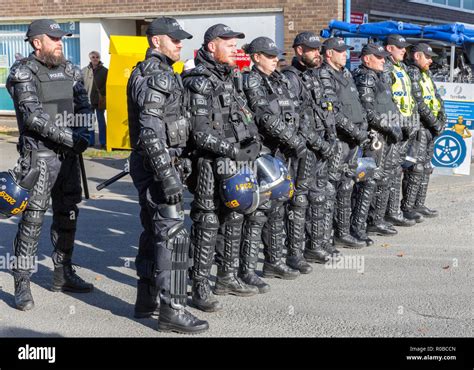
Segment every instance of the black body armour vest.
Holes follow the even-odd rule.
[[[173,85],[171,89],[171,94],[167,95],[165,104],[159,104],[151,102],[145,102],[145,108],[149,109],[151,113],[155,113],[163,121],[165,128],[165,133],[156,126],[155,131],[160,138],[165,139],[168,147],[179,149],[171,154],[180,155],[182,151],[186,147],[189,136],[190,128],[189,95],[184,89],[180,74],[173,72],[170,66],[168,71],[162,67],[162,62],[157,61],[156,63],[147,60],[136,65],[136,69],[140,76],[144,78],[155,73],[157,68],[173,75]],[[129,101],[128,104],[130,122],[129,123],[131,144],[134,149],[138,149],[139,134],[141,127],[139,120],[139,111],[136,102]]]
[[[375,108],[377,113],[382,114],[391,114],[388,112],[392,112],[392,114],[397,114],[398,110],[394,102],[393,103],[391,88],[388,84],[384,83],[383,78],[378,78],[376,81],[376,89]]]
[[[322,114],[322,89],[318,81],[316,76],[313,75],[313,70],[307,69],[301,76],[304,85],[306,89],[310,95],[306,101],[308,102],[305,110],[308,114],[315,130],[323,136],[325,130],[324,121],[325,117],[319,116],[320,120],[316,119],[316,115],[318,115],[318,112]],[[335,127],[331,128],[335,131]]]
[[[339,88],[337,92],[341,105],[340,107],[343,114],[351,120],[355,124],[359,124],[363,123],[363,108],[359,100],[358,91],[352,78],[350,77],[348,78],[344,77],[343,73],[339,73],[334,71],[332,74],[338,82]]]
[[[289,88],[289,83],[284,77],[280,80],[265,76],[262,76],[263,82],[268,94],[268,99],[270,106],[274,107],[273,110],[278,106],[279,114],[282,121],[284,121],[292,137],[299,129],[300,119],[298,112],[299,103],[293,93]],[[264,144],[273,151],[276,150],[279,145],[279,141],[267,135],[264,139]]]
[[[253,115],[247,106],[247,101],[243,92],[242,81],[242,76],[239,72],[234,75],[233,79],[223,81],[213,74],[209,72],[208,78],[211,82],[213,87],[211,111],[211,120],[214,128],[217,132],[218,136],[232,143],[239,143],[243,145],[253,140],[257,133]]]

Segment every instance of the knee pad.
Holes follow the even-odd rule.
[[[267,217],[263,211],[258,209],[259,210],[257,210],[250,214],[245,216],[245,220],[253,223],[262,224],[262,225],[267,221]]]
[[[308,208],[309,204],[308,198],[307,195],[301,194],[295,194],[295,195],[290,201],[290,206],[295,207],[304,208]]]

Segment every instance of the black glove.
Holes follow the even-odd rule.
[[[172,205],[181,202],[183,195],[184,190],[179,178],[176,173],[175,175],[167,177],[161,181],[161,185],[165,197],[166,203]]]
[[[444,128],[444,121],[437,119],[435,123],[432,127],[429,128],[429,130],[434,137],[437,136],[439,136],[442,132]]]
[[[294,154],[298,159],[306,149],[306,140],[303,136],[299,135],[294,135],[289,141],[288,145],[294,153]]]
[[[321,145],[321,150],[320,152],[321,156],[324,160],[328,160],[332,155],[337,144],[338,143],[334,140],[330,140],[332,141],[324,141],[322,147]]]
[[[67,147],[75,154],[80,154],[84,152],[88,148],[89,142],[85,137],[74,131],[69,128],[65,128],[63,132],[62,137],[61,144]]]
[[[368,132],[365,130],[359,130],[354,136],[355,140],[357,145],[362,146],[368,139]]]
[[[259,154],[261,149],[261,144],[258,142],[253,142],[247,146],[238,150],[235,156],[235,161],[239,162],[244,162],[255,161]]]
[[[395,144],[402,141],[403,137],[403,135],[401,129],[398,127],[392,127],[391,129],[387,131],[388,140],[390,144]]]

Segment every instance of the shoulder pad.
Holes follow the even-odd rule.
[[[33,78],[33,71],[27,65],[27,64],[22,61],[18,61],[13,64],[13,65],[10,70],[9,76],[8,79],[12,82],[24,82],[31,81]]]
[[[200,76],[211,76],[212,74],[206,67],[206,66],[202,64],[199,64],[193,68],[189,70],[184,72],[183,77]]]
[[[247,73],[245,73],[243,82],[244,86],[244,89],[249,90],[247,89],[252,89],[256,88],[261,85],[262,79],[262,78],[259,73],[251,72]]]
[[[186,87],[190,89],[192,92],[197,93],[203,95],[211,95],[213,88],[211,81],[203,75],[199,75],[197,76],[191,76],[185,79],[185,83]]]
[[[65,66],[65,74],[69,76],[72,76],[74,81],[82,81],[82,76],[81,69],[77,66],[73,64],[69,61],[66,61]]]
[[[161,62],[156,58],[148,58],[143,61],[138,63],[135,67],[140,71],[143,76],[154,74],[161,70]]]
[[[163,71],[156,71],[153,75],[149,76],[147,83],[149,87],[155,90],[169,94],[173,92],[176,87],[174,76],[170,73]]]
[[[360,85],[366,87],[371,87],[375,86],[376,81],[377,77],[375,71],[371,70],[367,68],[358,68],[354,73],[354,78],[357,85]]]
[[[413,65],[411,65],[407,68],[407,72],[409,76],[412,81],[419,81],[421,78],[421,74],[419,68]]]
[[[282,69],[281,72],[284,75],[288,73],[290,73],[294,74],[298,76],[300,73],[300,71],[293,66],[291,65]]]
[[[323,65],[323,66],[318,69],[318,76],[319,78],[326,79],[331,78],[331,74],[330,69],[326,66]]]

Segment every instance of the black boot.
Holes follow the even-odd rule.
[[[257,287],[260,294],[266,293],[270,290],[270,286],[257,275],[255,271],[257,267],[258,255],[262,238],[262,231],[266,218],[262,211],[257,210],[244,221],[243,230],[243,238],[240,255],[240,261],[239,278],[248,285]]]
[[[336,196],[336,201],[334,237],[334,243],[336,246],[340,246],[344,248],[360,249],[366,246],[366,242],[356,238],[350,234],[351,203],[351,192],[350,183],[342,184],[343,189],[339,190]]]
[[[389,191],[389,197],[386,210],[385,221],[389,222],[395,226],[407,227],[414,226],[417,222],[414,220],[410,220],[405,218],[400,210],[400,202],[401,180],[402,173],[398,170],[394,175]]]
[[[223,231],[217,241],[217,253],[216,258],[217,268],[216,282],[214,292],[217,295],[224,295],[229,294],[244,297],[252,296],[259,293],[258,287],[248,285],[241,280],[237,275],[238,271],[243,215],[232,212],[228,217],[223,226]]]
[[[297,278],[300,274],[299,271],[293,270],[283,262],[284,232],[284,209],[282,204],[278,204],[268,213],[268,220],[263,227],[262,238],[264,245],[264,254],[265,258],[263,268],[263,276],[266,278],[278,278],[290,280]]]
[[[391,223],[384,221],[380,221],[376,224],[369,224],[367,228],[367,232],[370,234],[374,234],[384,236],[389,236],[398,234],[397,230],[395,229]]]
[[[432,169],[425,169],[421,183],[418,192],[415,204],[414,210],[418,213],[424,216],[429,218],[433,218],[438,216],[438,210],[431,209],[425,206],[425,202],[427,194],[429,179]]]
[[[34,303],[30,288],[30,272],[13,272],[14,279],[15,293],[15,305],[17,309],[24,311],[30,310],[34,308]]]
[[[439,213],[437,210],[431,209],[427,207],[424,205],[423,205],[415,208],[415,211],[423,216],[428,218],[432,218],[437,217]]]
[[[51,290],[55,292],[64,291],[79,293],[87,293],[93,291],[93,285],[84,281],[84,280],[77,275],[75,269],[70,261],[54,267],[53,284]]]
[[[144,318],[157,318],[159,313],[159,309],[158,290],[156,285],[152,284],[150,280],[140,278],[137,282],[137,297],[134,310],[134,317],[139,319]]]
[[[403,214],[399,211],[399,212],[394,214],[390,213],[385,216],[385,221],[389,222],[395,226],[406,227],[410,227],[415,225],[417,221],[405,218]]]
[[[293,269],[298,271],[302,274],[307,274],[312,272],[312,268],[304,258],[303,253],[305,246],[305,230],[306,208],[300,207],[290,206],[288,221],[287,255],[286,264]]]
[[[424,221],[424,217],[419,213],[414,210],[410,210],[406,211],[403,211],[403,216],[404,218],[409,220],[413,220],[417,223],[420,223]]]
[[[192,289],[192,302],[195,307],[205,312],[216,312],[222,310],[223,308],[222,304],[215,298],[212,292],[209,281],[206,279],[198,280],[194,279]]]
[[[341,252],[333,245],[332,241],[331,241],[324,244],[323,244],[322,248],[324,248],[331,256],[332,257],[336,257],[341,255]]]
[[[318,189],[318,191],[311,195],[310,199],[311,203],[309,220],[310,226],[310,238],[305,244],[304,257],[307,262],[314,263],[326,263],[331,258],[331,254],[322,247],[325,244],[330,244],[330,235],[332,223],[332,212],[327,209],[328,205],[326,201],[327,196],[326,191],[326,185],[323,189]],[[331,212],[331,217],[325,217],[327,212]]]
[[[379,184],[377,184],[374,197],[373,197],[369,213],[367,225],[367,233],[385,236],[395,235],[398,233],[391,223],[385,221],[384,218],[386,212],[389,195],[389,186],[388,186],[390,179],[388,174],[385,174],[386,177],[381,180]]]
[[[405,218],[400,210],[400,181],[395,182],[390,188],[389,199],[388,198],[387,210],[385,214],[385,221],[390,222],[393,226],[409,227],[415,225],[416,221]]]
[[[402,183],[402,189],[403,197],[401,203],[401,209],[403,213],[404,218],[409,220],[413,220],[417,223],[421,223],[424,219],[422,215],[418,213],[414,209],[417,196],[422,178],[422,173],[416,172],[412,170],[405,171]]]
[[[222,310],[223,306],[213,295],[210,284],[209,279],[214,258],[215,249],[218,226],[218,221],[217,216],[213,213],[208,213],[192,210],[191,215],[193,222],[191,230],[191,238],[194,248],[194,263],[191,271],[192,283],[192,302],[195,307],[206,312],[214,312]]]
[[[226,295],[228,294],[243,297],[247,297],[252,296],[259,293],[259,290],[257,286],[250,285],[246,284],[243,280],[238,277],[235,272],[226,272],[218,270],[217,278],[215,287],[214,291],[216,295]]]
[[[184,334],[194,334],[203,332],[209,329],[209,325],[207,321],[201,320],[196,317],[188,311],[182,306],[178,305],[174,307],[170,304],[166,304],[165,302],[161,302],[159,311],[158,326],[159,331],[169,332],[171,331]]]
[[[304,257],[307,262],[314,263],[318,263],[323,264],[330,260],[330,259],[333,255],[330,253],[317,243],[312,243],[311,241],[311,245],[305,249],[304,253]]]
[[[353,236],[359,240],[363,241],[368,246],[374,245],[374,242],[367,234],[367,221],[370,205],[375,192],[375,181],[372,179],[368,179],[367,181],[356,184],[353,196],[354,205],[351,216],[351,225],[350,229]]]

